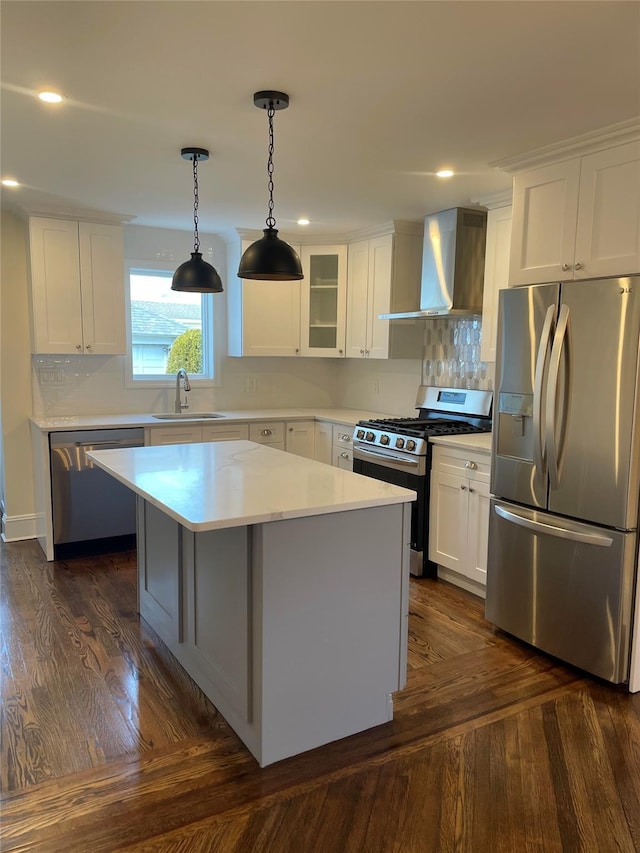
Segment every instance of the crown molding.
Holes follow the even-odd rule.
[[[490,210],[511,205],[513,200],[513,192],[511,188],[509,189],[496,192],[474,199],[474,202]]]
[[[371,226],[347,232],[327,234],[317,234],[307,233],[303,235],[279,230],[279,235],[288,243],[300,246],[316,246],[341,244],[358,242],[362,240],[393,234],[405,234],[417,236],[423,236],[423,220],[418,221],[398,220],[391,220],[385,223],[375,226]],[[263,230],[236,228],[236,234],[238,238],[248,240],[256,240],[262,238]]]
[[[36,216],[56,219],[75,220],[105,224],[127,224],[138,217],[134,215],[123,214],[99,211],[80,207],[51,207],[41,205],[16,205],[23,217],[31,217]]]
[[[629,142],[640,140],[640,116],[634,118],[546,146],[519,155],[488,164],[493,167],[514,174],[533,168],[599,151]]]

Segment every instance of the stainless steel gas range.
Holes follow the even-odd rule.
[[[412,489],[419,495],[412,506],[411,531],[411,573],[416,576],[436,576],[437,566],[428,560],[429,487],[431,463],[431,450],[430,437],[490,431],[493,392],[425,386],[419,386],[416,402],[418,417],[363,420],[356,425],[353,435],[353,471],[382,481]]]

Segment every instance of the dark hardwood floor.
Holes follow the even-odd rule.
[[[387,724],[261,770],[236,736],[136,613],[135,551],[46,563],[35,541],[0,546],[2,705],[0,757],[2,851],[176,851],[228,853],[430,853],[434,851],[518,851],[640,851],[640,697],[586,676],[497,633],[483,618],[483,602],[443,582],[412,580],[408,687],[395,697],[395,719]]]

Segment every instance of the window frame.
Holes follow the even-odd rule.
[[[132,273],[143,274],[172,273],[176,270],[175,264],[159,261],[125,259],[125,295],[126,317],[126,337],[127,347],[125,357],[125,388],[165,388],[175,381],[175,374],[149,374],[139,378],[133,374],[133,349],[131,319],[131,287],[130,278]],[[214,311],[213,294],[201,294],[201,312],[203,348],[203,367],[209,375],[204,376],[188,374],[192,387],[221,387],[220,371],[221,311]]]

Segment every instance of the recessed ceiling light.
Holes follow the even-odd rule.
[[[1,181],[2,185],[9,187],[17,187],[21,185],[16,181],[17,180],[12,179],[4,179]]]
[[[440,178],[448,178],[454,175],[453,171],[449,169],[444,169],[437,172],[436,171],[436,176]]]
[[[302,218],[297,221],[297,224],[302,225],[308,225],[310,224],[310,220],[305,218]]]
[[[51,91],[43,91],[38,94],[38,98],[43,101],[49,103],[59,103],[63,101],[63,96],[58,93]]]

